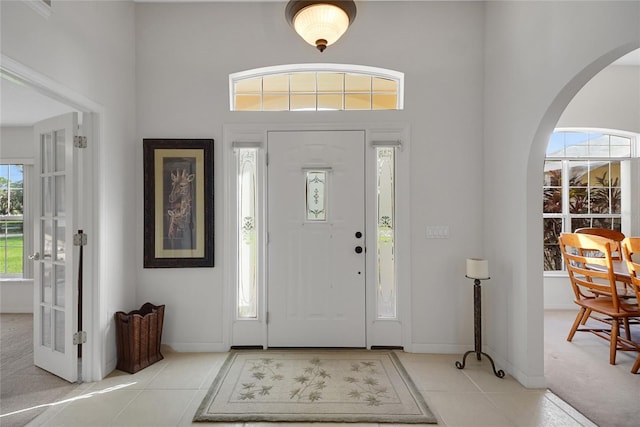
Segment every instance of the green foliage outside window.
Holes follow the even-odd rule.
[[[572,232],[579,228],[587,227],[608,228],[620,231],[621,227],[620,215],[621,211],[621,189],[618,175],[611,181],[609,170],[615,168],[619,170],[620,161],[598,161],[584,169],[569,167],[572,174],[569,178],[568,215],[563,215],[563,209],[562,174],[561,170],[553,170],[547,173],[546,181],[549,185],[544,187],[543,194],[543,213],[548,214],[557,214],[561,216],[548,215],[543,219],[544,261],[544,271],[557,271],[562,270],[562,257],[558,241],[559,234],[564,231]],[[587,162],[574,162],[584,164]]]
[[[24,236],[23,221],[24,196],[23,181],[23,165],[14,165],[4,164],[0,166],[0,274],[9,274],[14,275],[21,274],[23,270]]]

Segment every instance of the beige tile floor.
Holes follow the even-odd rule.
[[[135,374],[128,374],[116,371],[103,381],[82,384],[64,400],[51,406],[28,426],[157,426],[177,426],[202,425],[207,423],[191,424],[192,417],[226,357],[227,353],[179,353],[163,350],[165,359]],[[418,354],[400,353],[400,358],[437,418],[439,426],[491,426],[595,426],[553,394],[543,389],[526,389],[509,376],[501,380],[493,375],[488,361],[479,362],[471,357],[467,357],[467,365],[464,370],[455,369],[454,363],[461,358],[456,355]],[[266,426],[270,424],[246,423],[245,427]],[[302,424],[286,423],[292,427]]]

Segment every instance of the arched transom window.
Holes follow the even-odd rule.
[[[335,110],[396,110],[403,109],[404,74],[396,71],[372,67],[336,64],[297,64],[262,68],[236,73],[230,75],[230,101],[231,111],[312,111]]]

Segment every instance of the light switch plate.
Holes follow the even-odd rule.
[[[426,239],[449,239],[449,226],[445,225],[440,225],[438,226],[426,226]]]

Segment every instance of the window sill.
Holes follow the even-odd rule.
[[[4,277],[0,278],[0,285],[32,285],[34,281],[32,279],[18,278],[20,277],[13,278],[7,277]]]
[[[565,271],[545,271],[543,275],[546,278],[567,278],[569,274]]]

